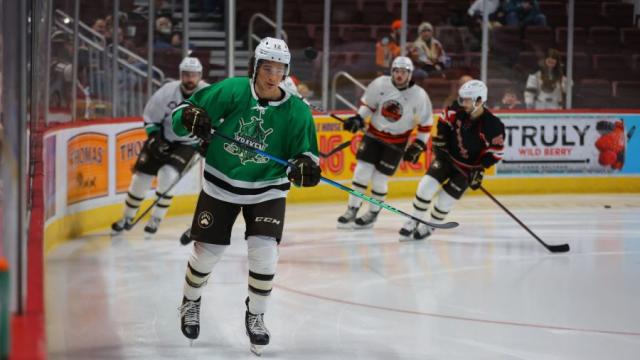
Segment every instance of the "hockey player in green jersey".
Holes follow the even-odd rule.
[[[316,133],[311,113],[301,99],[290,95],[280,87],[280,82],[289,74],[290,54],[286,43],[279,39],[265,38],[256,47],[249,77],[228,78],[201,90],[175,109],[173,116],[173,130],[180,135],[193,135],[210,142],[206,156],[206,163],[203,175],[203,189],[200,194],[193,219],[190,236],[194,244],[187,266],[181,310],[181,330],[186,337],[192,340],[199,336],[199,317],[202,289],[216,264],[229,244],[233,225],[241,210],[246,224],[245,238],[248,246],[248,296],[246,300],[245,324],[253,352],[260,354],[262,347],[269,343],[270,335],[265,325],[263,316],[266,310],[278,259],[278,248],[284,227],[285,199],[291,183],[297,186],[316,186],[320,179]],[[247,148],[213,134],[211,129],[235,140],[288,160],[293,165],[286,168]]]

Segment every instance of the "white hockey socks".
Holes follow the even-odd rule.
[[[167,190],[177,181],[180,176],[179,172],[173,167],[169,165],[163,165],[158,171],[158,185],[156,191],[156,197],[160,199],[153,210],[152,217],[162,220],[167,212],[173,197],[173,190],[167,193]]]
[[[249,236],[247,239],[249,268],[248,285],[248,293],[249,299],[248,308],[250,313],[255,314],[261,314],[265,313],[267,306],[267,301],[271,292],[278,260],[278,246],[275,238],[264,236]]]
[[[194,242],[191,255],[187,267],[183,292],[185,297],[189,300],[194,301],[201,297],[202,288],[206,283],[214,267],[219,261],[227,247],[226,245],[209,244],[200,242]]]
[[[145,194],[151,186],[151,182],[154,176],[138,172],[133,175],[125,201],[124,218],[133,218],[137,212],[143,200],[144,200]]]

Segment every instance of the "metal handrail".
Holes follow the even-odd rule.
[[[366,88],[363,84],[347,72],[345,71],[339,71],[334,75],[332,79],[331,92],[333,95],[331,98],[331,109],[336,109],[336,99],[340,100],[344,104],[356,111],[359,109],[356,106],[341,95],[336,92],[337,86],[337,82],[338,78],[343,77],[350,81],[352,83],[359,87],[364,91]]]
[[[78,24],[81,28],[87,31],[92,35],[98,38],[101,42],[103,46],[106,46],[106,40],[104,36],[97,32],[83,22],[81,20]],[[68,19],[73,20],[73,17],[58,9],[59,10],[54,10],[56,14]]]
[[[262,38],[253,33],[253,29],[255,20],[260,19],[272,27],[276,30],[278,25],[272,20],[262,13],[257,12],[253,14],[250,19],[248,27],[249,27],[248,34],[248,48],[249,52],[253,51],[253,40],[259,42]],[[283,28],[282,32],[282,36],[286,43],[288,41],[288,36],[285,30]]]

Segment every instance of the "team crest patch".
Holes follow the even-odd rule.
[[[235,140],[239,142],[261,150],[265,150],[267,146],[266,141],[268,136],[273,132],[272,128],[264,130],[262,117],[266,111],[266,108],[257,105],[251,110],[257,110],[259,116],[252,116],[248,122],[242,118],[239,120],[240,127],[234,135]],[[238,157],[243,165],[249,162],[254,162],[260,164],[268,162],[269,159],[251,150],[234,143],[225,143],[224,148],[227,152]]]
[[[389,100],[384,102],[381,108],[381,115],[391,122],[396,122],[402,117],[403,111],[402,104],[395,100]]]
[[[210,227],[213,223],[213,216],[210,212],[206,211],[202,211],[198,216],[198,223],[199,227],[205,229]]]

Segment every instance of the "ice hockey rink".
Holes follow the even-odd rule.
[[[505,204],[545,241],[551,244],[570,243],[570,253],[552,255],[485,196],[467,196],[460,201],[448,219],[462,224],[454,230],[439,230],[426,241],[398,243],[397,231],[405,219],[387,212],[380,216],[375,229],[355,231],[336,230],[335,219],[344,209],[344,203],[289,204],[274,291],[265,320],[273,338],[261,357],[268,359],[636,359],[640,353],[640,219],[640,196],[636,195],[585,195],[498,196]],[[191,220],[187,216],[168,218],[154,238],[145,239],[140,225],[125,235],[111,237],[105,229],[56,247],[46,258],[45,269],[48,349],[50,359],[234,359],[253,358],[243,324],[248,271],[241,216],[234,230],[231,247],[216,268],[203,294],[200,337],[191,347],[180,331],[178,313],[189,246],[181,246],[177,239]],[[411,199],[390,201],[392,205],[409,211]]]

